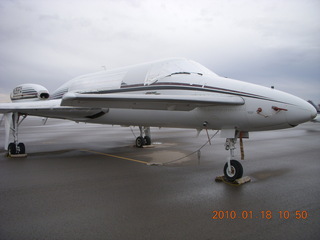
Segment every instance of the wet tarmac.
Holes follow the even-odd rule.
[[[246,160],[242,162],[245,176],[251,176],[252,182],[239,186],[214,182],[215,177],[221,175],[228,152],[224,150],[224,139],[216,137],[212,139],[212,145],[207,144],[199,151],[200,147],[208,141],[205,130],[196,138],[196,130],[152,128],[153,147],[140,149],[133,146],[135,138],[139,131],[137,127],[132,129],[119,127],[84,124],[49,119],[47,125],[42,126],[40,118],[27,118],[21,127],[19,137],[26,145],[28,158],[6,158],[2,147],[4,142],[4,129],[0,130],[0,239],[162,239],[320,239],[320,123],[307,123],[291,129],[250,134],[250,139],[244,140]],[[216,132],[209,131],[210,137]]]

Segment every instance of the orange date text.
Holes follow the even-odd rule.
[[[255,212],[253,211],[248,210],[238,211],[233,210],[229,211],[218,210],[214,210],[213,212],[212,210],[212,217],[210,217],[214,220],[231,219],[231,220],[236,219],[265,219],[270,220],[275,218],[280,219],[297,219],[304,220],[308,218],[309,216],[308,211],[303,211],[299,210],[295,211],[288,211],[284,210],[278,211],[264,210]]]

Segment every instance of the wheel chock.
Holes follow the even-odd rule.
[[[246,176],[235,180],[235,182],[239,184],[239,185],[244,184],[250,182],[251,182],[251,178],[248,176]]]
[[[251,182],[251,178],[248,176],[243,177],[235,180],[236,181],[231,182],[226,179],[225,176],[219,176],[215,178],[215,181],[218,182],[222,182],[233,185],[241,185],[246,183]]]
[[[143,145],[142,148],[154,148],[156,146],[154,145]]]
[[[7,154],[7,157],[12,158],[26,158],[27,156],[27,154]]]

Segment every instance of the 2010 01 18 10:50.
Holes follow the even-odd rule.
[[[229,211],[218,210],[215,210],[211,212],[213,214],[211,218],[214,220],[231,219],[267,219],[269,220],[274,218],[285,219],[298,219],[303,220],[308,219],[309,215],[308,211],[303,210],[303,211],[299,210],[293,211],[283,210],[279,211],[263,210],[256,212],[249,210],[237,211],[233,210]]]

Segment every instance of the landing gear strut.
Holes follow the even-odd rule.
[[[142,148],[145,145],[151,145],[151,140],[150,127],[145,127],[139,126],[140,134],[140,136],[136,138],[136,147]]]
[[[12,125],[11,129],[13,134],[14,141],[8,144],[8,156],[21,155],[25,154],[26,152],[25,146],[23,143],[19,143],[18,138],[18,128],[19,126],[26,117],[26,115],[23,115],[23,117],[20,122],[20,114],[16,112],[12,114]]]
[[[228,158],[228,160],[224,167],[224,175],[227,180],[231,182],[235,181],[237,179],[241,178],[243,175],[243,168],[240,162],[234,159],[234,151],[236,147],[235,146],[237,139],[238,138],[227,138],[226,140],[225,147],[227,148],[225,149],[230,151],[230,155]]]

